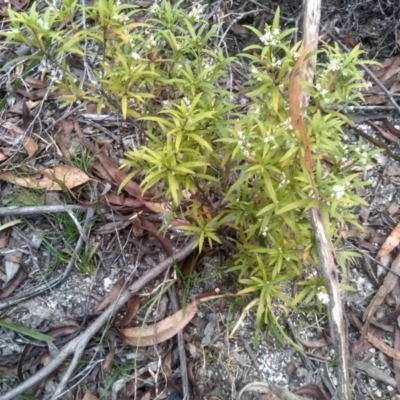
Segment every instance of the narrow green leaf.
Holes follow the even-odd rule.
[[[16,325],[3,320],[0,320],[0,326],[4,326],[3,327],[14,331],[37,340],[42,341],[49,343],[55,340],[54,339],[54,338],[50,336],[44,334],[27,328],[22,326]]]

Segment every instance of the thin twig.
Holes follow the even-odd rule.
[[[0,207],[0,216],[18,216],[35,215],[39,215],[47,213],[58,213],[72,211],[85,211],[89,208],[79,205],[72,204],[74,205],[53,205],[35,206],[17,207],[19,206]]]
[[[88,327],[86,331],[63,347],[60,351],[56,358],[52,359],[49,363],[36,374],[23,382],[15,388],[2,396],[2,400],[11,400],[23,393],[53,372],[72,354],[80,354],[94,335],[106,324],[110,317],[116,313],[130,298],[161,273],[175,263],[180,261],[187,257],[193,250],[193,246],[197,238],[193,237],[183,248],[151,270],[146,274],[142,276],[135,282]],[[58,391],[62,392],[63,388],[59,386]],[[74,360],[78,357],[74,356]]]
[[[180,360],[181,372],[182,388],[183,396],[183,400],[190,400],[190,392],[188,376],[187,367],[187,362],[184,343],[183,334],[181,330],[177,335],[178,347],[178,351]],[[180,308],[178,302],[175,286],[173,284],[168,290],[169,295],[173,312],[177,312]]]

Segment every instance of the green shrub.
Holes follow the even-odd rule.
[[[240,294],[253,293],[259,296],[257,316],[258,332],[263,323],[269,324],[272,333],[281,343],[286,336],[278,321],[287,314],[288,308],[314,302],[320,309],[324,296],[323,281],[312,276],[304,281],[304,266],[315,268],[317,259],[309,210],[319,203],[329,238],[338,243],[337,229],[348,223],[358,225],[352,208],[365,203],[353,190],[367,184],[359,176],[375,151],[362,144],[345,144],[343,128],[348,121],[344,115],[334,110],[346,104],[355,104],[362,99],[361,90],[367,87],[359,70],[361,52],[357,47],[348,54],[342,54],[336,44],[323,43],[317,53],[318,62],[314,66],[314,84],[305,88],[312,99],[305,113],[305,122],[313,156],[314,176],[320,197],[314,199],[312,185],[304,164],[304,150],[300,137],[291,124],[288,103],[289,76],[301,50],[301,43],[291,44],[289,40],[294,29],[279,31],[279,9],[272,24],[263,31],[248,27],[259,39],[260,44],[249,46],[239,57],[226,57],[224,49],[216,45],[218,25],[210,26],[202,18],[202,9],[195,4],[189,12],[182,11],[182,1],[173,6],[167,1],[152,6],[146,23],[139,18],[139,10],[132,6],[115,4],[113,0],[100,0],[90,7],[81,6],[75,1],[63,0],[60,10],[49,7],[41,18],[33,5],[29,14],[9,12],[13,30],[1,33],[14,42],[27,44],[37,51],[31,58],[41,59],[42,74],[53,80],[53,88],[70,91],[60,100],[65,104],[81,101],[95,103],[99,112],[105,106],[121,112],[124,118],[133,118],[142,121],[147,141],[126,153],[122,165],[131,167],[130,180],[140,175],[144,191],[157,187],[156,197],[171,201],[173,209],[168,218],[185,217],[191,224],[179,227],[189,235],[196,235],[198,248],[221,242],[221,236],[233,231],[229,238],[239,249],[227,269],[236,272],[243,287]],[[67,63],[70,54],[78,56],[85,67],[85,76],[78,80]],[[233,67],[241,70],[246,79],[241,85],[242,91],[234,90]],[[294,299],[282,289],[290,282],[300,279]],[[343,252],[338,257],[341,268],[355,254]]]

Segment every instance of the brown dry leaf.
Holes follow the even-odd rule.
[[[58,182],[69,189],[70,189],[88,182],[90,179],[84,172],[72,166],[61,164],[55,167],[43,170],[29,176],[18,176],[12,171],[8,171],[0,174],[0,179],[26,188],[39,188],[52,191],[63,191],[64,189],[60,186]]]
[[[172,255],[175,249],[175,242],[167,235],[169,234],[164,234],[163,232],[159,232],[159,228],[156,227],[152,222],[147,220],[143,218],[138,217],[142,227],[148,231],[162,246],[165,252],[170,256]]]
[[[107,354],[102,364],[102,367],[103,371],[108,372],[110,369],[112,365],[112,362],[114,358],[115,354],[115,348],[114,348]]]
[[[383,66],[384,67],[379,70],[374,72],[375,75],[382,83],[386,81],[390,78],[396,75],[400,70],[400,56],[398,55],[385,60],[382,64]],[[372,87],[371,90],[373,89]]]
[[[389,272],[388,272],[381,286],[368,306],[363,316],[363,320],[365,324],[363,329],[364,335],[368,330],[370,322],[374,315],[377,308],[383,301],[386,295],[391,292],[397,281],[397,276]],[[400,255],[398,255],[391,265],[391,270],[398,274],[400,273]],[[368,336],[368,340],[372,343],[369,339]]]
[[[25,265],[19,257],[13,257],[9,256],[6,260],[9,259],[14,262],[16,262],[20,264],[20,269],[19,267],[18,271],[11,280],[9,284],[1,291],[0,295],[0,299],[4,299],[10,296],[25,279],[28,275]]]
[[[386,211],[387,211],[388,214],[392,216],[393,215],[397,213],[399,211],[400,207],[396,202],[392,202]]]
[[[369,332],[368,331],[366,338],[373,346],[382,352],[390,357],[391,357],[396,360],[400,360],[400,351],[397,350],[391,347],[377,338]]]
[[[396,144],[400,143],[399,142],[399,138],[397,137],[393,134],[386,131],[380,127],[372,121],[371,120],[367,120],[367,123],[371,126],[377,131],[385,138],[390,141]]]
[[[161,343],[173,337],[185,327],[195,315],[198,309],[199,301],[195,299],[192,303],[188,304],[184,310],[180,310],[172,315],[155,324],[141,327],[121,329],[120,331],[127,343],[133,346],[150,346]]]
[[[294,131],[299,131],[304,149],[304,160],[306,168],[311,180],[313,180],[313,172],[311,152],[308,136],[302,113],[302,108],[301,99],[304,98],[301,80],[304,80],[304,76],[303,69],[305,65],[305,59],[308,54],[314,47],[316,43],[311,43],[308,47],[303,49],[292,70],[289,81],[289,111],[292,124]]]
[[[127,175],[121,171],[118,164],[116,160],[114,160],[110,157],[103,153],[97,155],[98,159],[107,172],[116,184],[119,185],[123,182]],[[142,200],[142,190],[138,184],[132,180],[129,180],[124,187],[123,190],[129,193],[133,197],[140,201]]]
[[[30,158],[35,154],[38,149],[38,147],[36,143],[33,139],[29,137],[25,137],[22,142],[22,144],[24,147],[28,155],[28,158]],[[16,125],[8,121],[0,121],[1,122],[1,126],[6,129],[9,130],[11,135],[16,138],[19,136],[23,135],[23,130]]]
[[[125,315],[123,316],[119,319],[115,321],[115,325],[119,327],[123,327],[128,325],[133,319],[136,315],[137,311],[139,310],[140,304],[140,297],[137,295],[133,295],[127,304],[127,309]]]
[[[36,102],[30,100],[25,102],[21,100],[16,103],[11,107],[10,106],[9,112],[21,115],[23,114],[23,109],[24,105],[30,110],[34,109],[36,106],[40,104],[40,101],[36,101]]]
[[[111,204],[125,206],[131,208],[139,208],[143,207],[143,203],[135,199],[129,197],[125,197],[122,193],[122,195],[118,195],[114,193],[110,192],[111,193],[107,193],[106,197],[107,199]]]
[[[64,158],[71,161],[71,157],[69,149],[71,146],[72,131],[74,130],[74,123],[71,119],[67,119],[62,122],[62,125],[60,133],[56,136],[56,142]]]
[[[297,337],[297,340],[304,346],[310,348],[322,348],[329,345],[333,343],[333,340],[329,337],[324,338],[317,340],[312,341],[300,338],[301,337]]]
[[[117,298],[122,292],[125,288],[125,279],[123,276],[114,286],[111,291],[109,295],[104,298],[104,299],[99,305],[94,312],[98,312],[103,310]]]
[[[364,232],[358,229],[350,229],[352,230],[348,230],[340,231],[340,235],[341,235],[343,239],[355,238],[359,238],[364,239],[368,238],[369,234],[368,233],[364,231]]]
[[[232,25],[232,29],[235,35],[246,36],[248,36],[250,32],[249,31],[248,29],[244,27],[240,24],[239,23],[235,23]]]
[[[30,86],[30,87],[35,89],[46,88],[49,86],[49,81],[45,81],[41,79],[34,78],[34,77],[29,76],[25,78],[24,82]]]
[[[32,100],[37,100],[42,99],[46,96],[47,100],[52,100],[57,99],[63,97],[67,97],[72,95],[72,92],[65,90],[61,90],[51,91],[47,88],[40,89],[28,91],[28,90],[21,88],[17,89],[17,93]]]
[[[388,90],[392,93],[397,92],[400,90],[400,84],[399,75],[397,75],[396,79],[392,85],[390,86],[390,90]]]
[[[385,96],[379,95],[373,95],[371,96],[366,96],[365,99],[365,103],[368,104],[376,105],[384,103],[386,98],[383,97]]]
[[[378,260],[387,255],[400,243],[400,223],[398,223],[391,233],[387,238],[378,252],[376,256]]]
[[[8,15],[8,10],[7,3],[9,3],[9,4],[14,11],[20,11],[26,7],[30,2],[29,0],[8,0],[10,1],[0,3],[0,16],[7,17]]]
[[[400,138],[400,130],[393,126],[387,118],[386,117],[383,121],[383,122],[385,126],[389,131],[390,132],[399,138]]]
[[[38,149],[38,145],[37,144],[32,138],[28,137],[26,137],[23,141],[22,143],[28,155],[28,158],[30,158],[36,153]]]
[[[98,398],[90,393],[91,392],[86,392],[82,400],[98,400]]]

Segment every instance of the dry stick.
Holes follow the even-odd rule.
[[[72,270],[77,255],[85,241],[84,238],[86,235],[87,228],[90,221],[94,214],[94,209],[87,209],[86,217],[83,229],[80,235],[74,250],[74,253],[68,262],[67,266],[62,274],[54,278],[50,279],[46,282],[31,289],[30,288],[28,293],[27,291],[12,297],[12,298],[7,300],[0,303],[0,310],[2,310],[19,303],[52,288],[57,285],[64,281],[69,275]]]
[[[20,207],[16,206],[4,207],[0,207],[0,216],[18,216],[35,215],[39,215],[47,213],[58,213],[72,211],[84,211],[88,209],[87,207],[79,205],[54,205],[34,206]]]
[[[185,350],[183,335],[182,331],[177,333],[178,351],[180,360],[181,370],[181,376],[182,386],[183,400],[189,400],[190,396],[189,384],[187,368],[187,360]],[[177,312],[179,309],[179,305],[177,296],[175,286],[171,286],[168,290],[173,312]]]
[[[112,315],[116,312],[135,294],[160,274],[175,263],[180,261],[187,257],[193,250],[193,246],[197,238],[193,237],[183,248],[141,277],[135,282],[112,304],[79,336],[74,339],[62,348],[57,356],[47,365],[36,374],[22,383],[11,391],[2,396],[2,400],[11,400],[23,393],[53,372],[65,361],[68,356],[74,353],[74,357],[71,363],[74,367],[67,370],[62,381],[64,386],[59,385],[57,389],[57,395],[62,391],[80,358],[87,344],[91,339],[107,322]]]
[[[337,378],[338,382],[337,391],[337,397],[342,400],[351,400],[348,366],[347,341],[347,332],[345,328],[345,320],[340,296],[338,278],[333,253],[332,245],[327,236],[322,220],[318,204],[312,210],[312,221],[315,231],[315,235],[319,260],[319,268],[325,282],[330,301],[327,310],[331,335],[334,341],[335,354],[337,363]],[[303,49],[314,46],[317,47],[319,33],[320,11],[320,0],[307,0],[303,24]],[[305,78],[311,83],[313,77],[311,65],[311,59],[306,65],[308,66]],[[310,98],[302,92],[299,102],[302,107],[306,107]]]

